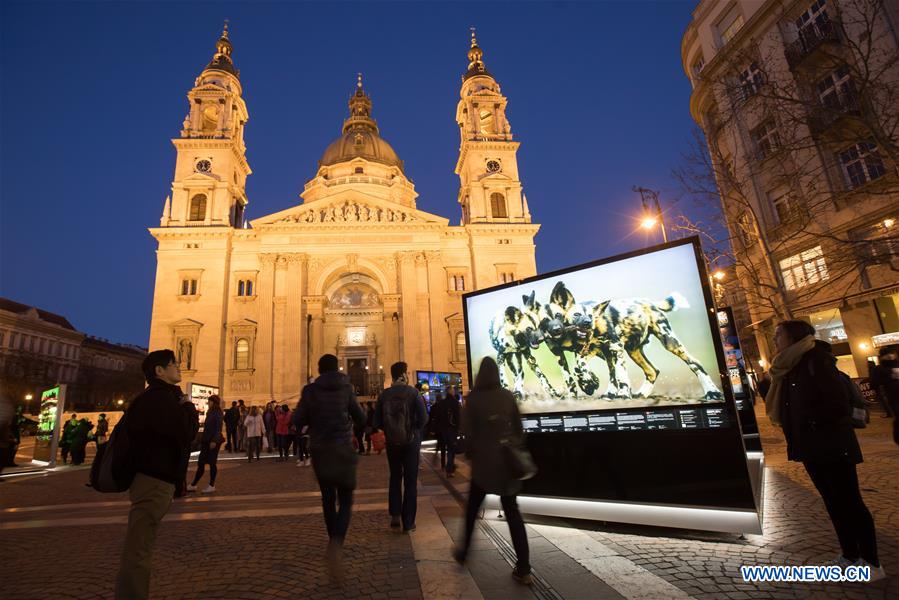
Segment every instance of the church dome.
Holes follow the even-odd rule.
[[[321,166],[332,165],[359,158],[397,167],[403,172],[403,164],[392,147],[380,136],[376,121],[371,116],[372,99],[364,92],[360,73],[357,83],[357,88],[349,101],[350,116],[344,121],[341,136],[327,147],[319,162]]]
[[[348,161],[356,158],[360,158],[397,167],[402,171],[403,164],[392,147],[374,131],[360,128],[347,130],[343,135],[328,146],[322,156],[319,164],[326,166]]]

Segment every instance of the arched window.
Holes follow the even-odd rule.
[[[466,347],[465,332],[459,332],[456,336],[455,344],[456,348],[456,361],[463,361],[467,360],[466,351]]]
[[[495,218],[507,218],[508,214],[507,213],[505,199],[501,193],[493,193],[490,195],[491,215]]]
[[[245,290],[246,296],[253,296],[253,281],[251,280],[247,280],[246,282],[246,286]]]
[[[249,344],[248,340],[244,338],[241,338],[237,340],[235,348],[235,369],[249,369]]]
[[[207,196],[203,194],[198,194],[193,196],[190,203],[190,208],[189,221],[205,221]]]

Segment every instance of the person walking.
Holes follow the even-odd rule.
[[[366,447],[365,455],[370,455],[372,447],[373,420],[374,412],[374,402],[366,402],[364,408],[365,415],[366,419],[365,424],[365,432],[364,436]]]
[[[259,462],[264,431],[264,425],[262,417],[257,406],[253,406],[249,410],[248,414],[244,421],[244,426],[246,430],[248,460],[252,462],[253,454]]]
[[[224,420],[227,436],[225,449],[229,452],[237,452],[237,440],[238,422],[240,418],[240,415],[237,403],[238,402],[232,401],[231,406],[224,414]]]
[[[246,451],[247,443],[247,438],[245,422],[246,417],[249,413],[248,409],[245,404],[243,399],[238,399],[238,416],[237,443],[237,451],[242,452]]]
[[[191,435],[187,415],[180,405],[185,399],[178,384],[181,379],[180,369],[173,350],[168,349],[150,352],[141,365],[148,387],[131,402],[125,417],[129,442],[129,452],[134,458],[135,475],[129,489],[131,506],[115,588],[115,600],[141,600],[149,597],[152,554],[159,524],[171,505],[177,483],[183,480],[184,474],[181,470],[182,449],[191,443]]]
[[[436,417],[438,421],[435,433],[444,441],[445,457],[441,453],[441,468],[445,470],[447,477],[453,477],[455,472],[455,458],[460,419],[460,407],[457,399],[454,395],[448,394],[439,398],[432,411],[432,418]]]
[[[894,418],[893,434],[895,443],[899,444],[899,344],[882,347],[879,351],[879,364],[872,369],[871,376],[871,384],[885,409],[886,415]]]
[[[291,440],[290,439],[290,430],[291,414],[287,404],[281,406],[276,416],[276,433],[279,456],[278,460],[279,462],[288,460],[290,456],[289,452]]]
[[[268,402],[262,415],[265,428],[266,441],[268,446],[267,451],[270,453],[275,451],[276,436],[275,432],[276,424],[275,402]]]
[[[71,430],[70,449],[73,465],[80,465],[84,463],[86,456],[86,447],[88,443],[90,431],[95,425],[85,418],[80,418]]]
[[[466,452],[471,464],[471,478],[462,543],[454,552],[454,559],[461,564],[465,563],[470,546],[475,522],[483,500],[488,493],[500,496],[502,506],[509,528],[516,557],[516,565],[511,573],[514,579],[526,585],[532,585],[531,567],[529,561],[529,547],[524,522],[518,507],[516,496],[521,488],[521,482],[513,476],[507,463],[505,446],[511,438],[515,444],[524,444],[520,413],[513,394],[501,387],[498,366],[492,358],[486,357],[481,362],[473,390],[469,395],[462,416],[466,440]]]
[[[885,574],[878,557],[874,521],[860,493],[856,465],[864,460],[853,428],[851,399],[826,343],[815,341],[815,327],[804,321],[790,320],[781,322],[775,329],[774,342],[777,353],[773,359],[770,371],[772,382],[765,400],[767,413],[772,423],[782,428],[786,440],[788,460],[802,463],[821,496],[838,538],[842,553],[832,562],[841,567],[855,564],[871,567],[871,581],[884,578]]]
[[[338,580],[342,579],[342,560],[341,551],[351,518],[351,509],[356,481],[356,469],[358,455],[354,453],[352,445],[353,425],[357,426],[364,423],[364,415],[347,376],[339,372],[337,356],[325,354],[318,361],[319,377],[312,383],[304,386],[295,419],[296,427],[299,431],[308,426],[313,467],[321,492],[324,518],[329,539],[327,556],[331,576]]]
[[[109,435],[109,422],[105,413],[100,413],[98,417],[98,422],[94,434],[94,438],[97,454],[99,454],[102,446],[108,443]]]
[[[201,492],[206,493],[214,493],[217,474],[217,460],[220,448],[224,439],[222,435],[223,415],[220,396],[212,395],[208,397],[208,407],[204,424],[203,432],[200,443],[200,450],[196,472],[191,484],[187,487],[188,491],[196,491],[198,483],[205,473],[206,466],[209,466],[209,483]]]
[[[78,422],[77,414],[73,413],[69,421],[66,421],[60,434],[59,443],[58,443],[63,461],[63,464],[67,464],[68,459],[70,452],[74,430],[78,427]]]
[[[422,431],[428,420],[424,400],[418,390],[408,384],[407,363],[398,361],[391,366],[392,385],[381,393],[376,404],[373,426],[385,432],[389,470],[389,483],[388,506],[391,528],[402,528],[404,533],[415,531],[415,520],[417,508],[417,482]]]

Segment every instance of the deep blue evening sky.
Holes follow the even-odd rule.
[[[175,154],[171,142],[188,110],[185,94],[212,56],[224,17],[230,19],[235,64],[239,68],[250,115],[245,137],[252,174],[248,183],[250,219],[293,206],[325,147],[338,136],[357,70],[363,72],[382,134],[400,154],[419,194],[418,208],[459,221],[458,179],[453,170],[460,142],[454,115],[468,48],[469,26],[475,24],[487,66],[509,99],[508,114],[519,149],[520,173],[535,222],[543,224],[537,239],[537,264],[541,272],[630,250],[647,242],[644,233],[633,233],[640,202],[630,187],[636,184],[663,190],[663,203],[677,194],[670,174],[688,145],[692,123],[688,108],[690,86],[680,66],[680,40],[696,1],[602,3],[205,3],[2,3],[0,57],[0,295],[65,315],[79,330],[120,342],[147,344],[155,268],[155,244],[146,227],[157,226],[173,173]]]

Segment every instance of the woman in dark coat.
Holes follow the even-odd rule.
[[[196,473],[191,484],[187,487],[187,491],[196,491],[198,483],[204,474],[207,464],[211,473],[208,486],[202,490],[206,493],[215,492],[215,484],[217,473],[217,460],[223,438],[222,433],[222,428],[224,416],[221,407],[221,400],[216,394],[208,397],[208,406],[201,439]]]
[[[772,384],[766,398],[766,410],[773,423],[782,427],[786,438],[788,459],[802,463],[821,496],[838,537],[842,553],[833,563],[843,567],[854,564],[871,566],[871,580],[885,576],[878,560],[874,521],[860,494],[856,465],[864,460],[852,425],[850,396],[828,344],[814,340],[815,329],[806,321],[784,321],[777,326],[774,338],[777,354],[774,358],[771,370]]]
[[[467,441],[466,452],[471,462],[471,482],[466,514],[463,544],[454,553],[455,560],[461,564],[465,562],[478,512],[486,494],[495,494],[501,497],[502,508],[505,513],[517,559],[512,575],[516,580],[527,585],[532,584],[528,542],[523,519],[517,505],[516,494],[521,490],[521,482],[512,476],[504,459],[505,455],[500,440],[507,437],[521,439],[523,435],[520,413],[512,393],[501,387],[498,366],[492,358],[486,357],[481,363],[473,390],[469,395],[462,415],[463,427]]]

